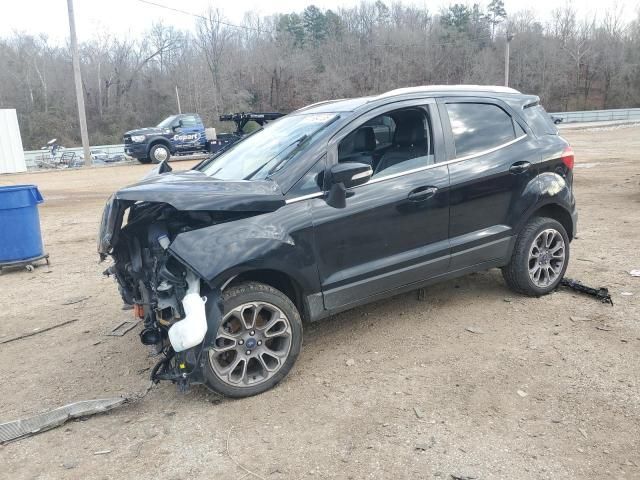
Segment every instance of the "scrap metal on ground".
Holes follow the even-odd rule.
[[[613,301],[609,293],[608,289],[604,287],[596,288],[589,287],[576,280],[571,279],[565,277],[560,283],[561,286],[567,287],[575,291],[596,297],[603,303],[607,303],[613,306]]]

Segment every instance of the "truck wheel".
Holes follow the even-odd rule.
[[[151,158],[138,158],[139,163],[143,164],[147,164],[151,163]]]
[[[155,163],[159,163],[166,160],[168,161],[170,157],[170,153],[169,149],[166,145],[162,144],[156,144],[151,147],[149,154],[150,159]]]
[[[224,312],[218,331],[205,359],[204,372],[205,384],[213,390],[228,397],[239,398],[259,394],[273,387],[285,377],[295,362],[302,344],[302,322],[298,311],[289,298],[281,292],[265,284],[254,282],[247,282],[229,288],[222,293]]]
[[[510,263],[502,268],[503,277],[510,288],[516,292],[531,296],[539,296],[547,294],[554,290],[562,279],[568,266],[570,249],[568,236],[564,227],[556,220],[544,217],[535,217],[528,222],[517,237]]]

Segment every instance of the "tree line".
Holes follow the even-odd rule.
[[[545,23],[528,12],[506,12],[502,0],[492,0],[488,6],[455,4],[437,12],[398,3],[377,2],[365,1],[355,7],[324,11],[312,5],[301,11],[262,17],[247,12],[241,24],[232,26],[219,10],[211,9],[194,19],[194,29],[185,32],[161,23],[150,25],[148,31],[136,38],[122,38],[104,31],[80,45],[81,69],[91,144],[120,143],[123,132],[136,127],[154,125],[177,110],[176,86],[183,112],[198,112],[208,125],[227,131],[233,126],[218,122],[219,114],[238,111],[290,111],[316,101],[376,94],[399,87],[432,84],[503,84],[504,74],[504,51],[507,34],[511,36],[510,87],[539,95],[548,111],[628,107],[640,107],[640,12],[631,21],[616,8],[597,18],[581,19],[570,5],[554,10]],[[24,148],[39,148],[54,136],[67,146],[80,144],[70,51],[68,45],[55,45],[44,35],[17,33],[0,39],[0,108],[17,108]]]

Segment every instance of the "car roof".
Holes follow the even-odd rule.
[[[437,96],[484,96],[502,99],[513,105],[521,106],[538,101],[538,97],[531,95],[526,95],[512,88],[501,86],[467,85],[432,85],[428,86],[420,86],[395,89],[378,95],[356,98],[329,100],[315,103],[296,110],[293,114],[306,113],[326,113],[351,112],[369,103],[394,97],[411,96],[426,94]]]

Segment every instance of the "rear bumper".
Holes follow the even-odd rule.
[[[570,214],[571,215],[572,225],[572,239],[577,238],[577,234],[578,232],[577,228],[578,220],[578,213],[575,204],[574,204],[573,208]]]

